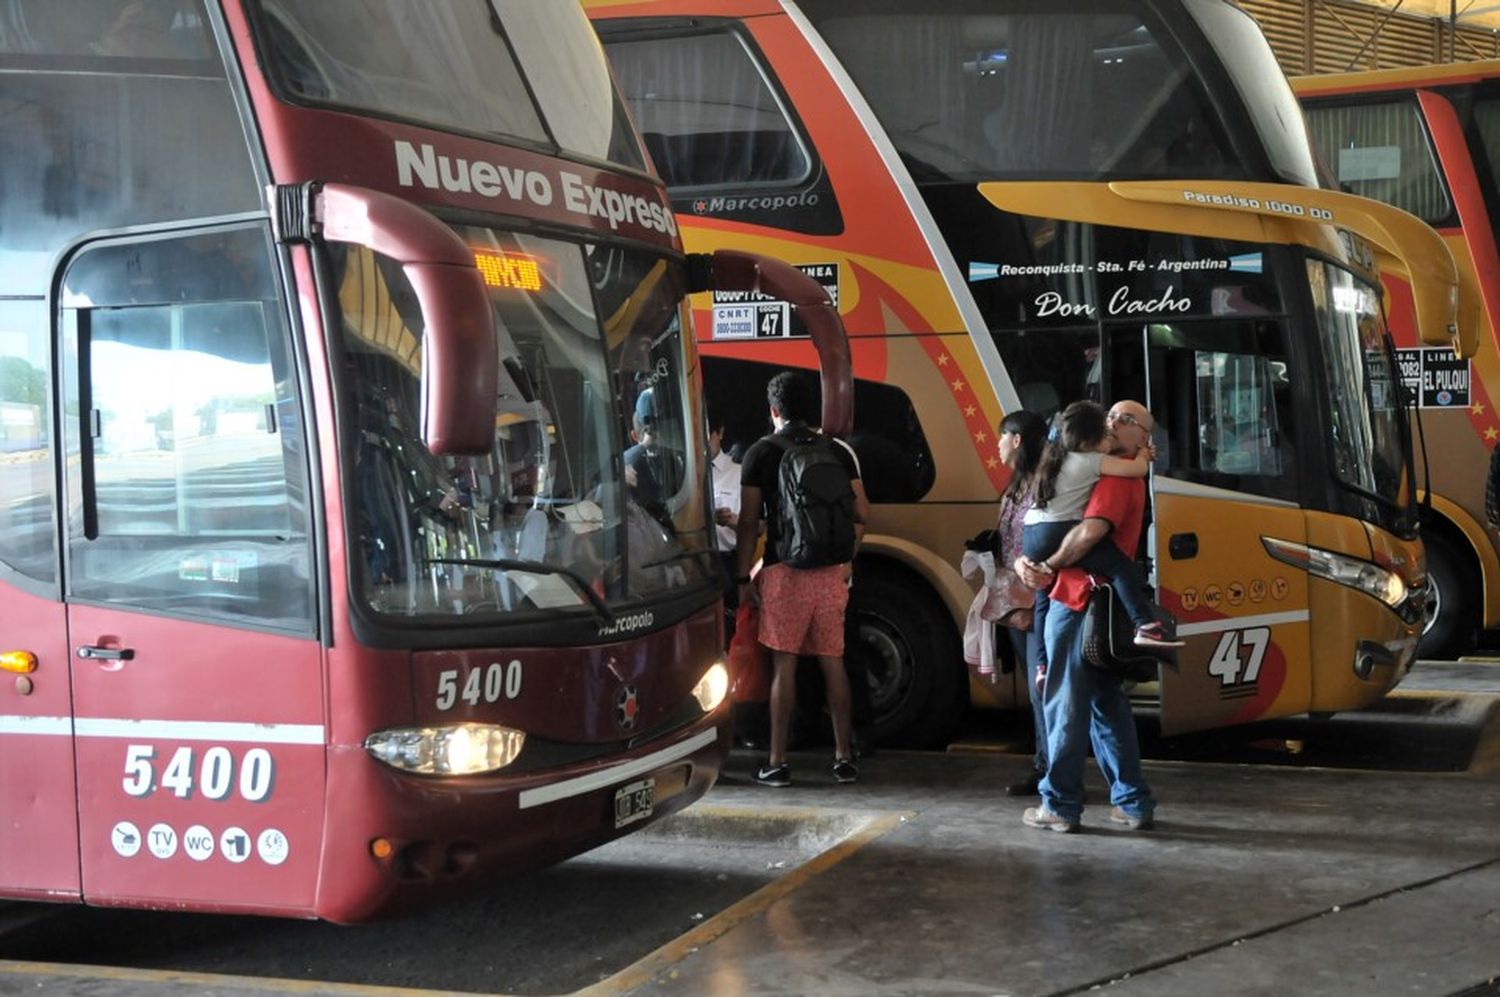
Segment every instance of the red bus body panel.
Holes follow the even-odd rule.
[[[683,712],[698,677],[720,658],[719,610],[713,606],[682,623],[639,638],[584,648],[506,648],[415,653],[398,663],[389,651],[363,661],[360,651],[339,656],[331,668],[334,728],[351,736],[335,736],[328,746],[328,820],[316,914],[332,921],[354,921],[448,896],[485,880],[567,858],[625,833],[614,826],[614,791],[640,778],[656,779],[655,818],[673,813],[697,799],[714,783],[730,747],[728,703],[695,718]],[[527,731],[529,743],[547,741],[562,751],[595,756],[524,771],[455,779],[405,774],[376,761],[362,746],[364,733],[387,726],[462,722],[498,723]],[[516,697],[470,703],[462,696],[470,671],[520,661],[521,677]],[[368,691],[384,685],[399,689],[405,708],[401,717],[373,718]],[[458,694],[451,709],[439,710],[439,675],[456,670]],[[376,859],[370,848],[374,838],[386,838],[395,852],[389,860]],[[620,712],[627,686],[635,706],[631,727],[621,727]],[[626,738],[665,728],[652,739],[626,746]],[[695,667],[662,667],[662,661],[693,662]]]
[[[0,731],[6,734],[0,754],[0,789],[5,794],[0,816],[0,879],[8,894],[43,899],[77,899],[80,890],[72,731],[70,673],[64,607],[52,599],[35,596],[8,585],[0,585],[0,630],[6,642],[0,651],[30,651],[36,658],[35,670],[25,675],[0,672],[0,686],[5,692],[5,704],[0,709]]]

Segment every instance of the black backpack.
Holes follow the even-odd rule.
[[[777,533],[776,554],[781,563],[800,569],[824,567],[852,561],[855,549],[854,495],[851,476],[835,447],[839,445],[815,432],[805,431],[793,438],[774,433],[770,438],[783,450],[778,473]]]

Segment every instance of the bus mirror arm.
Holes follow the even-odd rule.
[[[310,186],[307,234],[364,247],[400,264],[416,296],[423,320],[421,374],[422,440],[433,455],[485,455],[493,450],[498,391],[499,348],[493,308],[472,251],[452,229],[422,208],[388,194],[352,185],[332,183]],[[295,239],[299,233],[286,233],[284,237]]]
[[[1408,426],[1414,422],[1416,426],[1418,449],[1421,458],[1423,471],[1422,495],[1420,503],[1419,521],[1424,522],[1430,521],[1432,489],[1430,471],[1430,462],[1425,441],[1425,432],[1419,400],[1415,393],[1404,385],[1399,388],[1403,402],[1403,416],[1409,416],[1405,421]],[[1388,347],[1394,357],[1394,345],[1389,335],[1386,336]]]
[[[695,254],[688,257],[690,287],[693,291],[708,290],[756,292],[791,303],[803,321],[818,353],[822,388],[822,429],[826,434],[838,437],[846,437],[853,427],[853,384],[851,355],[846,331],[839,315],[822,285],[791,265],[760,254],[733,250],[719,250],[710,255]]]

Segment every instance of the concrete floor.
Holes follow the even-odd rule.
[[[884,752],[864,764],[858,785],[835,786],[822,753],[793,755],[795,786],[773,791],[743,780],[756,758],[737,754],[729,776],[705,801],[721,812],[788,808],[848,815],[854,834],[583,994],[1071,994],[1100,989],[1124,995],[1500,993],[1500,710],[1488,709],[1488,727],[1467,773],[1444,774],[1148,762],[1146,771],[1160,801],[1155,831],[1133,833],[1108,824],[1105,788],[1092,770],[1083,832],[1068,836],[1024,827],[1019,818],[1028,801],[1004,797],[1000,787],[1025,773],[1026,759],[1006,754],[943,755]],[[392,989],[0,963],[0,995],[40,993],[94,994],[411,993]],[[1471,691],[1468,702],[1494,707],[1494,695]]]
[[[860,803],[915,810],[914,817],[689,957],[645,992],[861,994],[960,993],[1068,994],[1107,984],[1111,992],[1138,994],[1450,994],[1500,976],[1500,776],[1443,776],[1148,763],[1148,774],[1161,801],[1156,831],[1118,831],[1104,819],[1107,805],[1086,810],[1083,834],[1061,835],[1026,828],[1019,819],[1023,804],[998,795],[997,786],[1013,767],[945,758],[880,758],[870,763]],[[794,791],[825,805],[846,794],[820,786]],[[1102,783],[1093,780],[1091,798],[1107,799]]]

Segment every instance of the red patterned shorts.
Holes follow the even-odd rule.
[[[844,580],[847,568],[841,565],[812,569],[794,569],[782,564],[774,564],[763,569],[757,577],[760,603],[759,642],[772,650],[799,654],[836,657],[843,655],[845,612],[848,601],[848,589]]]

